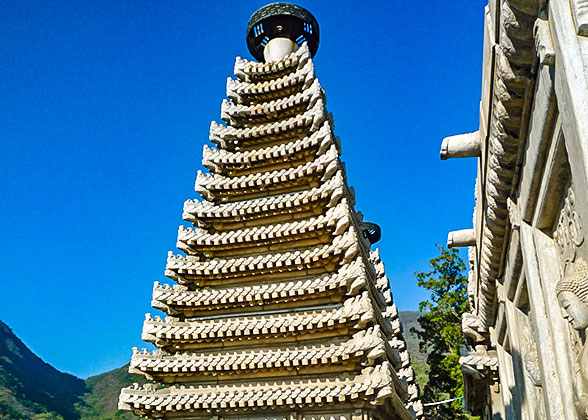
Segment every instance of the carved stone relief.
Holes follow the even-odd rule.
[[[536,350],[531,350],[524,355],[524,364],[527,375],[533,385],[535,396],[535,401],[533,411],[531,418],[534,420],[541,420],[546,418],[543,393],[541,372],[539,364],[539,358]]]
[[[588,0],[571,0],[572,13],[574,18],[574,22],[576,26],[576,33],[581,36],[588,36]]]
[[[534,25],[535,47],[540,63],[545,65],[554,66],[555,64],[555,54],[550,32],[548,21],[543,19],[537,19]]]
[[[545,405],[544,400],[544,392],[542,382],[542,375],[539,363],[539,358],[536,347],[537,343],[530,318],[534,315],[530,310],[527,314],[518,308],[515,310],[517,326],[516,331],[520,345],[520,350],[524,368],[524,373],[528,380],[525,380],[525,392],[526,408],[529,418],[533,420],[539,420],[546,419]]]
[[[564,275],[556,286],[556,292],[563,316],[574,330],[580,334],[571,334],[572,345],[576,348],[576,354],[573,366],[573,377],[574,393],[576,408],[580,418],[588,418],[588,351],[585,338],[588,327],[588,266],[582,258],[577,258],[576,260],[567,264]]]
[[[576,210],[576,201],[573,189],[570,185],[567,192],[556,228],[553,235],[562,257],[563,262],[562,271],[565,271],[566,266],[571,262],[575,261],[577,249],[584,241],[584,237],[583,230],[579,215]]]

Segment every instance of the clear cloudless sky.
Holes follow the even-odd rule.
[[[158,313],[150,308],[153,281],[170,282],[163,274],[168,249],[174,251],[184,200],[198,196],[192,189],[211,120],[220,120],[220,106],[236,55],[250,58],[244,37],[248,18],[265,1],[143,1],[60,1],[6,0],[0,9],[0,316],[41,358],[60,369],[85,378],[128,363],[132,346],[144,346],[140,336],[145,312]],[[399,310],[415,310],[428,293],[417,288],[414,271],[427,269],[427,261],[438,253],[434,243],[445,242],[449,230],[471,227],[476,162],[472,158],[440,162],[439,151],[442,137],[477,130],[481,79],[484,0],[424,1],[299,1],[319,22],[322,37],[314,65],[335,120],[335,134],[340,136],[350,184],[356,189],[357,210],[382,227],[381,251]]]

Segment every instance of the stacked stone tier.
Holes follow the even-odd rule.
[[[249,82],[241,80],[228,78],[226,89],[228,98],[237,103],[249,105],[264,102],[268,102],[297,94],[304,89],[309,88],[316,79],[313,64],[311,60],[307,60],[299,63],[295,71],[285,74],[284,76],[269,80]]]
[[[330,209],[326,213],[309,218],[268,225],[264,225],[241,229],[210,233],[207,229],[197,228],[193,229],[180,226],[178,234],[177,248],[193,255],[204,255],[208,257],[219,257],[243,255],[279,250],[287,246],[291,249],[297,249],[317,245],[331,243],[337,235],[342,235],[353,223],[350,208],[346,200],[342,200],[338,205]]]
[[[325,95],[316,78],[307,46],[274,63],[254,63],[238,59],[234,69],[237,79],[226,82],[229,101],[222,101],[221,116],[227,125],[211,123],[210,140],[216,147],[204,147],[203,164],[211,173],[198,172],[195,189],[204,200],[188,200],[184,206],[184,219],[195,227],[179,227],[177,247],[187,255],[169,254],[165,274],[179,284],[172,287],[155,283],[152,305],[168,314],[168,318],[145,316],[142,338],[162,349],[152,353],[135,351],[130,370],[166,386],[161,390],[154,384],[122,390],[120,407],[148,417],[198,418],[203,413],[249,412],[253,410],[303,410],[317,405],[319,411],[354,410],[359,407],[400,412],[400,418],[415,418],[415,414],[402,406],[411,402],[410,374],[397,315],[390,292],[370,256],[370,244],[364,236],[362,215],[354,210],[354,193],[347,185],[339,140],[334,136],[332,119],[325,108]]]
[[[322,341],[308,342],[303,345],[286,343],[276,347],[256,347],[240,350],[222,348],[204,351],[186,351],[179,353],[157,350],[151,353],[145,349],[141,352],[135,347],[130,367],[131,371],[142,375],[149,379],[156,379],[161,382],[169,383],[186,381],[213,381],[226,376],[244,375],[251,376],[275,376],[316,374],[316,369],[326,370],[331,365],[331,372],[341,371],[342,372],[373,365],[382,360],[390,360],[395,369],[401,369],[402,360],[398,351],[392,348],[378,325],[362,330],[349,337],[337,337],[326,343]],[[400,385],[401,394],[405,392]]]
[[[329,117],[324,107],[324,102],[319,99],[312,108],[301,114],[295,115],[289,118],[277,121],[245,128],[236,128],[212,122],[211,125],[209,139],[215,144],[221,148],[229,150],[241,149],[248,150],[269,144],[282,143],[286,140],[293,139],[298,139],[309,135],[318,129]]]
[[[324,93],[317,79],[307,88],[293,95],[263,103],[244,104],[223,100],[221,107],[221,119],[230,125],[237,128],[255,126],[253,125],[283,120],[302,113],[307,109],[312,109],[317,101],[325,99]]]
[[[242,201],[215,204],[209,201],[197,201],[189,200],[185,203],[183,216],[186,221],[192,222],[195,226],[214,229],[216,231],[238,229],[244,227],[263,225],[281,221],[307,217],[322,213],[336,204],[344,196],[352,205],[354,204],[353,191],[347,188],[342,172],[338,172],[329,180],[314,188],[284,195],[277,195]]]
[[[245,308],[250,311],[257,310],[278,309],[295,301],[305,301],[311,304],[340,302],[347,296],[357,295],[358,291],[366,288],[366,282],[369,275],[361,257],[341,267],[337,272],[293,280],[289,279],[275,282],[233,287],[200,287],[190,291],[187,286],[177,285],[172,287],[155,283],[153,293],[152,307],[164,310],[168,314],[176,315],[183,314],[187,317],[207,315],[221,311],[241,311]]]
[[[346,264],[354,260],[360,254],[360,245],[359,240],[364,240],[352,226],[348,231],[341,235],[335,237],[331,243],[293,250],[263,253],[239,257],[217,258],[206,259],[201,257],[190,255],[186,256],[169,254],[166,269],[166,275],[181,284],[193,284],[199,286],[229,284],[253,281],[257,282],[261,281],[265,282],[279,279],[303,277],[322,274],[335,271],[341,264]]]
[[[295,53],[276,61],[268,62],[259,62],[251,61],[237,57],[234,68],[234,75],[240,80],[251,82],[260,81],[266,81],[278,78],[293,71],[303,65],[311,59],[311,55],[309,49],[304,46]]]
[[[341,167],[336,147],[333,146],[326,152],[315,160],[296,167],[277,170],[269,172],[257,173],[232,177],[215,174],[209,174],[199,171],[196,179],[195,190],[207,200],[217,203],[245,200],[273,195],[290,193],[315,188],[323,182],[328,181]]]
[[[282,408],[286,410],[297,407],[319,407],[347,402],[354,407],[361,406],[367,402],[367,406],[390,404],[396,407],[402,407],[402,403],[394,388],[395,372],[390,363],[385,362],[381,365],[363,368],[358,374],[351,373],[329,378],[292,379],[285,381],[260,381],[256,382],[190,386],[174,385],[159,390],[149,385],[131,387],[123,389],[119,402],[119,407],[152,417],[172,417],[180,412],[188,412],[198,416],[198,411],[209,414],[213,408],[216,412],[249,412],[255,410]],[[401,419],[410,419],[408,412],[402,412]]]
[[[303,308],[293,311],[270,311],[259,314],[255,313],[224,317],[203,317],[182,321],[174,317],[169,317],[164,320],[147,314],[143,329],[143,340],[151,342],[161,348],[172,349],[201,348],[203,343],[213,343],[223,339],[223,346],[234,346],[251,345],[252,340],[276,341],[280,342],[309,340],[337,335],[348,335],[369,325],[379,324],[387,335],[394,333],[392,327],[383,317],[375,301],[367,290],[360,295],[348,298],[342,303],[322,306],[315,308]]]
[[[318,130],[313,131],[312,134],[303,138],[256,149],[233,151],[211,148],[204,146],[203,153],[203,165],[215,174],[234,176],[246,174],[273,171],[286,168],[293,168],[316,159],[317,155],[322,155],[332,147],[336,147],[339,152],[339,140],[333,136],[330,123],[326,120]]]

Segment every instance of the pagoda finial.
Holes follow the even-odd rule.
[[[294,51],[306,41],[312,56],[316,54],[319,43],[319,29],[318,22],[310,12],[298,5],[282,2],[267,4],[256,11],[249,20],[247,28],[247,45],[254,58],[261,62],[267,62],[279,59]]]

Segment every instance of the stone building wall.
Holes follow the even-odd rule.
[[[450,233],[448,241],[452,246],[469,246],[470,271],[468,291],[472,310],[462,319],[467,341],[461,361],[465,382],[465,408],[488,419],[588,419],[588,350],[586,346],[586,329],[588,325],[588,246],[586,238],[588,209],[588,0],[490,0],[485,10],[482,88],[479,131],[443,139],[441,158],[478,157],[473,228]]]

